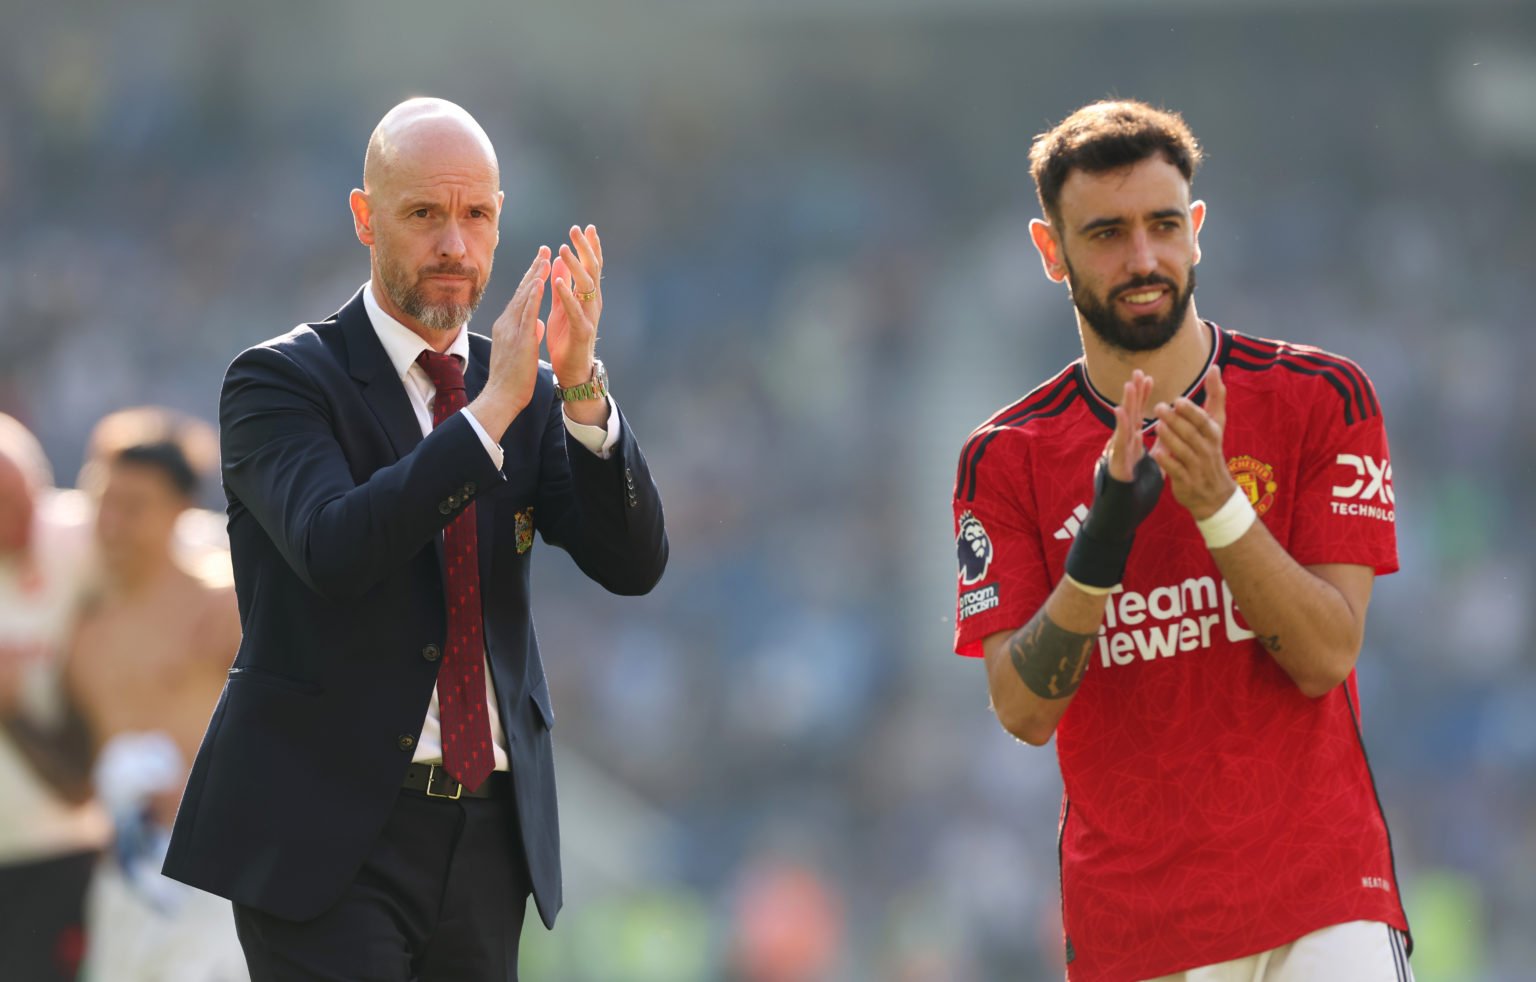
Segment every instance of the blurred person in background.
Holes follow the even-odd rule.
[[[192,569],[178,558],[177,524],[196,499],[200,473],[211,472],[217,446],[210,426],[167,410],[145,407],[111,414],[96,427],[80,483],[96,502],[95,548],[99,570],[81,600],[61,668],[62,714],[57,724],[39,723],[26,714],[8,714],[7,725],[41,775],[70,801],[97,797],[112,819],[113,838],[88,892],[84,979],[135,982],[221,982],[246,978],[243,961],[225,905],[158,873],[187,772],[239,640],[238,616],[226,561],[221,576],[216,553]]]
[[[206,502],[211,494],[218,494],[217,485],[209,479],[218,472],[217,435],[213,428],[197,419],[160,407],[138,407],[112,412],[98,421],[88,435],[82,466],[75,482],[77,490],[66,492],[77,500],[79,509],[94,515],[95,505],[86,490],[101,485],[100,472],[106,461],[125,445],[154,442],[170,433],[184,452],[197,477],[196,503]],[[224,512],[189,504],[176,518],[172,546],[176,563],[212,582],[233,582]]]
[[[835,976],[846,941],[844,902],[833,884],[809,865],[787,857],[763,855],[750,862],[741,873],[733,908],[733,936],[730,951],[730,979],[734,982],[815,982]]]
[[[17,711],[24,702],[28,715],[53,725],[60,714],[57,673],[59,658],[90,569],[90,511],[78,495],[53,488],[52,468],[36,438],[17,419],[0,413],[0,676],[8,710]],[[0,729],[0,934],[0,952],[6,976],[42,982],[75,979],[83,947],[83,903],[89,877],[109,832],[105,815],[93,800],[66,800],[32,769],[22,750]]]
[[[230,898],[252,976],[257,979],[480,980],[516,978],[518,941],[529,892],[551,927],[562,897],[550,730],[554,718],[529,608],[533,532],[566,549],[585,573],[616,594],[648,593],[662,574],[668,552],[660,501],[633,434],[607,392],[607,376],[595,355],[603,256],[596,229],[572,229],[557,257],[541,246],[488,339],[466,329],[489,278],[503,201],[497,157],[483,129],[463,108],[438,99],[411,99],[387,112],[368,141],[362,187],[350,196],[356,236],[369,249],[371,278],[337,314],[242,352],[227,372],[221,402],[223,465],[235,575],[245,636],[187,787],[165,868],[171,876]],[[538,318],[547,285],[552,296],[548,325]],[[551,366],[539,364],[540,341],[547,340]]]
[[[1355,670],[1375,575],[1396,571],[1395,505],[1385,428],[1372,385],[1356,364],[1313,348],[1244,336],[1199,319],[1192,301],[1205,204],[1189,197],[1201,150],[1181,117],[1135,101],[1090,104],[1036,139],[1030,159],[1043,215],[1030,229],[1049,279],[1068,283],[1085,355],[973,433],[961,456],[953,503],[959,565],[956,651],[984,658],[993,710],[1007,731],[1036,746],[1055,735],[1063,781],[1060,852],[1067,975],[1076,980],[1367,982],[1409,978],[1405,917],[1386,828],[1359,730]]]

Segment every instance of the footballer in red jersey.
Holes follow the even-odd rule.
[[[1199,319],[1192,300],[1204,203],[1189,200],[1199,149],[1181,118],[1136,102],[1087,106],[1038,139],[1031,156],[1044,214],[1031,228],[1048,276],[1070,285],[1085,356],[973,432],[961,454],[953,498],[959,559],[956,652],[984,658],[994,713],[1009,731],[1036,746],[1055,736],[1065,792],[1059,823],[1066,976],[1075,981],[1181,978],[1197,967],[1215,978],[1360,982],[1409,978],[1407,927],[1387,830],[1365,755],[1354,674],[1374,577],[1396,570],[1395,501],[1388,443],[1376,394],[1358,365],[1314,348],[1246,336]]]

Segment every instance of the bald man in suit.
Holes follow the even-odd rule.
[[[515,980],[518,937],[528,895],[551,927],[562,900],[550,728],[555,721],[530,612],[529,561],[534,532],[568,551],[584,572],[614,594],[644,595],[661,577],[668,550],[660,501],[633,432],[613,401],[595,345],[601,311],[602,246],[595,227],[573,228],[557,253],[541,246],[487,339],[466,328],[491,271],[503,199],[496,156],[486,133],[463,108],[437,99],[413,99],[390,110],[368,141],[363,187],[350,193],[356,235],[370,250],[371,279],[338,313],[242,352],[230,367],[220,400],[223,473],[244,638],[190,776],[165,866],[167,874],[231,899],[253,980]],[[552,298],[547,324],[539,315],[546,290]]]

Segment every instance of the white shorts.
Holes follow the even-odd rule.
[[[85,982],[248,982],[249,976],[235,929],[230,901],[163,877],[155,869],[151,883],[132,883],[109,855],[98,865],[86,899],[87,948],[80,978]]]
[[[1306,935],[1293,942],[1262,953],[1159,977],[1147,982],[1414,982],[1402,933],[1382,922],[1354,921],[1327,927]]]

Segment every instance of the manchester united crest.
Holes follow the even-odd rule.
[[[515,513],[515,540],[517,554],[527,553],[533,545],[533,534],[534,528],[532,516],[533,507],[529,507]]]
[[[1272,466],[1246,454],[1229,459],[1228,468],[1234,479],[1247,496],[1257,515],[1261,516],[1272,506],[1278,486],[1274,479],[1274,470]]]

